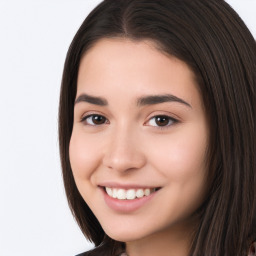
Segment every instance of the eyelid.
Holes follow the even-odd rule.
[[[159,129],[167,129],[176,124],[180,122],[178,118],[176,117],[172,117],[174,116],[169,114],[163,113],[158,113],[160,114],[156,113],[158,114],[151,115],[144,124],[145,126],[149,126]],[[157,118],[155,117],[166,117],[173,122],[171,123],[173,124],[171,124],[164,126],[159,126],[155,125],[157,126],[148,125],[148,124],[153,118]]]
[[[154,127],[158,129],[162,129],[169,128],[174,125],[180,122],[179,118],[175,115],[175,117],[174,118],[174,114],[159,112],[161,113],[155,113],[150,115],[150,117],[148,117],[146,122],[142,125],[147,126],[149,126]],[[80,122],[83,123],[90,117],[95,116],[101,116],[105,118],[106,119],[105,123],[96,125],[87,124],[85,125],[92,126],[101,126],[105,124],[109,124],[110,123],[108,118],[107,118],[105,114],[104,114],[99,111],[89,111],[85,113],[84,113],[80,119]],[[166,117],[173,122],[171,124],[164,126],[153,126],[148,124],[153,118],[157,118],[155,117]]]
[[[83,113],[80,118],[80,120],[81,120],[87,117],[94,115],[98,115],[103,116],[107,119],[106,114],[103,113],[99,111],[95,110],[93,110],[84,112]]]
[[[93,116],[101,116],[105,118],[106,120],[106,122],[102,124],[97,124],[99,125],[95,124],[95,125],[90,124],[86,124],[84,125],[93,126],[100,126],[105,124],[109,124],[109,121],[107,117],[103,114],[98,112],[90,111],[91,112],[87,112],[84,114],[83,115],[80,119],[81,124],[82,123],[85,123],[87,119]]]

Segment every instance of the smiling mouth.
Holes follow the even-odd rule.
[[[159,190],[161,188],[150,188],[142,189],[144,188],[134,189],[127,189],[117,188],[103,187],[105,188],[105,192],[112,198],[118,199],[121,200],[133,200],[137,198],[147,197],[151,195],[153,193]]]

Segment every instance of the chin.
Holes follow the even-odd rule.
[[[107,231],[106,234],[111,238],[116,241],[123,242],[129,242],[139,240],[146,236],[146,234],[141,232],[136,231],[135,233],[133,229],[126,230],[128,229],[124,229],[122,230],[117,230]]]

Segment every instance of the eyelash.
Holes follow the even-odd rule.
[[[167,129],[176,124],[177,122],[178,124],[178,120],[170,116],[166,115],[156,115],[152,117],[147,122],[147,123],[151,122],[153,119],[155,123],[156,121],[156,119],[159,118],[163,118],[167,120],[168,122],[168,124],[166,125],[161,126],[159,125],[150,125],[153,127],[157,127],[159,129]]]
[[[88,124],[88,121],[86,121],[90,118],[97,117],[101,117],[105,120],[104,123],[105,124],[107,120],[103,115],[97,114],[92,114],[82,117],[81,122],[84,123],[86,124],[84,125],[95,126],[99,126],[103,124]]]
[[[106,117],[102,116],[104,115],[96,114],[92,114],[85,116],[81,118],[81,122],[84,123],[89,126],[101,126],[101,125],[109,123],[109,122]],[[178,120],[170,116],[166,115],[156,115],[152,117],[145,123],[148,123],[155,119],[155,123],[156,122],[156,118],[162,118],[167,119],[168,123],[169,124],[161,126],[159,125],[152,125],[150,126],[155,127],[159,129],[167,129],[171,126],[176,124],[177,122],[178,124]],[[88,124],[88,119],[94,117],[103,118],[104,122],[100,124]],[[145,126],[149,126],[151,125],[147,125]],[[92,123],[94,122],[92,121],[91,121]]]

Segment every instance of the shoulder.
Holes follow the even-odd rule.
[[[88,252],[86,252],[82,253],[75,256],[89,256]],[[120,256],[127,256],[127,254],[125,253],[121,253]]]

